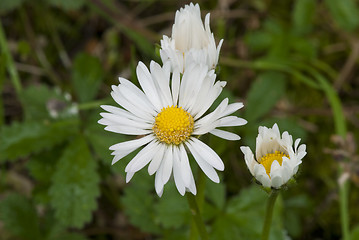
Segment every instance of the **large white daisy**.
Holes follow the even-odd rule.
[[[297,173],[299,165],[302,163],[302,159],[306,154],[306,145],[302,144],[298,147],[300,140],[299,138],[295,141],[293,149],[293,138],[286,130],[281,136],[277,124],[274,124],[272,128],[269,128],[261,126],[259,128],[259,133],[256,139],[256,158],[255,160],[254,155],[249,147],[243,146],[240,148],[245,156],[245,161],[252,175],[265,187],[272,187],[278,189],[283,185],[287,183],[289,179],[291,179],[293,175]]]
[[[236,134],[218,129],[218,127],[239,126],[246,124],[246,120],[230,115],[244,106],[240,103],[228,104],[228,99],[224,99],[212,113],[205,114],[221,92],[226,83],[222,81],[215,81],[216,77],[214,70],[208,71],[207,65],[191,64],[182,75],[177,69],[171,74],[170,64],[166,64],[162,67],[158,64],[152,61],[150,65],[150,72],[143,63],[139,62],[136,71],[141,90],[129,81],[123,78],[119,78],[120,84],[117,86],[113,85],[111,94],[113,98],[121,107],[117,107],[105,105],[101,106],[107,113],[101,113],[102,118],[98,123],[106,125],[105,130],[128,135],[140,135],[137,139],[116,144],[110,147],[113,152],[114,158],[112,164],[139,148],[144,146],[130,162],[126,167],[126,182],[130,181],[134,174],[148,164],[148,171],[150,175],[156,173],[155,180],[155,188],[158,195],[162,195],[164,186],[168,181],[173,171],[176,187],[182,196],[187,190],[196,195],[196,188],[187,153],[187,149],[191,153],[201,169],[211,180],[218,183],[219,178],[215,169],[224,171],[224,165],[220,157],[208,146],[197,138],[198,136],[209,133],[228,140],[237,140],[241,138]]]
[[[224,39],[220,40],[217,48],[213,34],[210,29],[209,23],[210,19],[210,14],[208,13],[205,18],[205,24],[203,25],[200,12],[200,8],[198,4],[194,5],[192,3],[189,5],[185,5],[185,7],[176,12],[175,19],[172,29],[172,34],[171,38],[164,35],[161,41],[161,46],[160,53],[163,63],[169,61],[171,64],[173,69],[178,68],[183,73],[184,69],[193,62],[206,64],[210,69],[214,69],[218,63],[219,53]]]

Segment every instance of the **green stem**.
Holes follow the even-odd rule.
[[[323,89],[326,94],[332,109],[333,113],[334,121],[335,125],[336,133],[345,139],[347,131],[346,127],[346,123],[342,106],[340,99],[333,87],[323,78],[321,77],[318,79],[323,88]],[[347,180],[344,182],[339,184],[339,203],[340,209],[341,227],[343,236],[343,240],[350,240],[349,220],[348,205],[349,183]],[[339,168],[339,177],[343,174],[344,170],[340,165]]]
[[[109,99],[102,99],[100,100],[89,102],[78,104],[78,106],[77,106],[79,110],[84,110],[95,109],[100,107],[100,105],[109,104],[111,103],[111,100]]]
[[[319,87],[317,83],[300,72],[293,68],[280,62],[276,62],[265,60],[259,60],[252,62],[239,60],[235,59],[225,58],[221,57],[221,64],[223,64],[229,66],[243,68],[248,68],[262,70],[269,70],[282,72],[291,75],[298,80],[311,87],[315,89],[319,89]]]
[[[22,88],[19,76],[9,49],[7,42],[5,33],[1,21],[0,24],[0,49],[2,50],[6,60],[6,66],[13,84],[18,95],[21,92]]]
[[[270,229],[272,220],[273,212],[274,207],[276,199],[279,194],[279,190],[275,190],[273,189],[270,194],[270,195],[268,199],[266,213],[265,221],[263,227],[262,236],[262,240],[268,240],[269,238]]]
[[[296,63],[299,67],[304,69],[311,73],[318,82],[321,88],[326,95],[330,105],[333,112],[333,116],[334,120],[336,134],[340,136],[345,139],[347,133],[347,129],[345,117],[341,101],[336,91],[330,83],[319,73],[315,69],[305,65]],[[341,227],[343,240],[350,240],[349,218],[348,205],[349,184],[348,180],[344,182],[339,184],[339,203],[340,211]],[[340,166],[339,166],[338,175],[341,176],[345,170]]]
[[[191,213],[194,221],[197,227],[197,229],[202,240],[208,240],[208,236],[199,208],[197,204],[196,198],[192,193],[188,193],[186,194],[190,209]]]

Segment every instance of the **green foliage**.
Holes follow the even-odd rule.
[[[316,11],[316,1],[308,0],[296,0],[295,3],[294,9],[292,17],[293,17],[293,24],[296,32],[302,34],[310,32],[312,30],[313,26],[314,19]]]
[[[124,209],[125,213],[129,216],[131,223],[138,227],[143,231],[153,233],[159,233],[160,229],[155,220],[155,212],[153,207],[155,203],[155,198],[150,194],[153,190],[153,183],[151,183],[152,178],[142,173],[142,171],[136,174],[141,176],[135,176],[131,184],[124,191],[125,195],[121,199],[121,201],[125,207]]]
[[[56,217],[59,222],[67,226],[80,228],[91,219],[92,211],[96,209],[97,204],[96,199],[99,195],[99,177],[96,171],[96,164],[91,155],[85,140],[82,136],[78,136],[70,142],[56,165],[56,171],[53,176],[53,183],[50,189],[51,200],[51,204],[56,211]]]
[[[65,240],[63,239],[70,240],[85,240],[89,239],[87,238],[83,235],[79,233],[63,233],[65,234],[61,234],[55,237],[50,238],[47,240]]]
[[[46,0],[50,5],[62,8],[65,10],[77,10],[83,6],[85,2],[85,0],[74,0],[76,1],[70,0]]]
[[[249,121],[254,121],[262,117],[271,110],[280,98],[284,94],[285,88],[285,77],[283,74],[275,72],[266,72],[259,75],[257,81],[253,83],[248,94],[246,107],[245,118]]]
[[[40,233],[38,217],[35,208],[31,202],[23,196],[16,194],[12,194],[3,199],[0,203],[0,218],[3,222],[6,229],[14,235],[24,240],[32,240],[36,239],[40,240],[43,239]]]
[[[72,76],[71,80],[77,97],[80,102],[86,102],[92,100],[96,95],[103,78],[103,72],[101,64],[98,58],[92,56],[88,54],[80,53],[75,58],[73,67]]]
[[[211,235],[211,239],[215,240],[238,239],[260,239],[262,228],[264,222],[266,202],[268,197],[266,193],[257,186],[254,185],[246,189],[242,189],[238,195],[229,200],[225,212],[218,216],[215,221]],[[270,239],[284,239],[281,230],[281,211],[282,207],[279,200],[277,201],[274,212],[273,221]]]
[[[0,148],[2,160],[11,160],[34,153],[38,152],[44,149],[49,149],[58,144],[66,140],[69,136],[75,132],[78,122],[73,120],[63,120],[65,121],[51,122],[34,122],[14,123],[10,126],[3,126],[0,133],[1,144]]]
[[[356,2],[351,0],[343,0],[339,1],[335,0],[324,0],[325,3],[329,9],[330,12],[335,21],[338,25],[341,28],[347,31],[351,31],[352,32],[357,29],[357,28],[359,24],[359,11]]]
[[[157,222],[160,223],[163,228],[168,229],[177,229],[187,225],[188,226],[190,222],[190,215],[189,208],[186,197],[179,197],[177,190],[173,183],[169,184],[160,200],[159,198],[157,203],[154,208]],[[191,193],[186,193],[189,194]]]
[[[73,107],[69,99],[66,99],[65,94],[61,94],[60,90],[58,88],[57,90],[48,88],[46,85],[41,85],[37,86],[30,86],[22,91],[20,98],[22,104],[24,108],[24,113],[26,121],[42,121],[40,120],[55,118],[55,119],[62,118],[68,118],[76,114],[71,112]]]
[[[355,226],[351,232],[351,240],[354,240],[359,238],[359,226],[357,226],[359,225]]]
[[[5,13],[13,10],[19,7],[23,4],[24,0],[3,0],[1,1],[0,2],[0,14],[3,13]]]

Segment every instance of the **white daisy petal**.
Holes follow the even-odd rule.
[[[158,143],[157,145],[156,141],[152,141],[140,151],[137,154],[129,163],[126,167],[125,170],[125,172],[136,172],[144,167],[152,158],[158,148]]]
[[[241,126],[246,124],[248,122],[245,119],[236,117],[237,116],[228,116],[220,119],[219,127],[237,126]]]
[[[244,106],[243,103],[239,102],[237,103],[233,103],[228,105],[226,109],[224,110],[223,115],[224,116],[230,115],[231,114],[242,108]]]
[[[126,175],[126,183],[127,183],[131,180],[134,175],[134,172],[127,172]]]
[[[191,175],[193,179],[192,171],[190,166],[188,157],[185,149],[183,144],[180,144],[179,147],[180,157],[179,157],[182,170],[182,176],[185,186],[189,188],[191,181]]]
[[[156,171],[155,180],[155,187],[156,193],[157,193],[159,197],[161,197],[163,193],[164,183],[162,179],[162,175],[164,162],[163,160],[162,162],[157,172]]]
[[[154,124],[150,124],[143,121],[135,121],[118,115],[110,113],[101,113],[100,115],[104,118],[98,121],[100,124],[107,125],[114,125],[127,126],[139,128],[144,129],[151,129],[153,125]]]
[[[130,112],[127,111],[123,109],[117,107],[106,105],[101,105],[101,109],[102,107],[104,110],[117,115],[128,118],[129,119],[141,122],[153,122],[145,119],[140,118],[136,116]]]
[[[163,163],[162,180],[165,185],[168,181],[171,175],[173,166],[173,147],[171,144],[165,151],[164,157],[163,159]]]
[[[224,170],[224,163],[214,150],[201,141],[196,138],[193,138],[192,136],[191,141],[193,142],[188,142],[188,144],[192,145],[200,155],[201,155],[202,159],[206,160],[210,165],[219,170],[222,171]]]
[[[196,148],[187,142],[186,143],[187,147],[188,147],[195,159],[199,166],[206,175],[214,182],[219,183],[220,180],[218,175],[217,173],[211,165],[205,160],[202,157],[197,151]]]
[[[116,126],[110,125],[106,127],[105,126],[105,130],[117,133],[125,134],[130,135],[145,135],[153,132],[151,131],[153,130],[147,130],[133,127],[125,126]]]
[[[149,165],[148,170],[149,175],[153,175],[158,169],[163,159],[164,155],[164,154],[166,147],[164,144],[159,144],[159,148],[155,154],[152,160]]]
[[[180,74],[178,69],[175,69],[172,75],[172,80],[171,87],[172,93],[173,105],[177,105],[178,101],[179,92],[180,84]]]
[[[153,135],[148,135],[141,138],[129,141],[127,141],[112,145],[109,149],[112,150],[122,150],[137,149],[137,148],[146,144],[155,138]]]
[[[176,186],[179,192],[182,196],[185,194],[185,185],[182,176],[182,170],[179,158],[179,154],[180,154],[178,147],[174,147],[173,150],[173,172],[175,183]]]
[[[162,104],[159,96],[159,92],[157,90],[155,86],[151,75],[146,66],[141,62],[139,62],[137,68],[136,67],[136,72],[138,79],[139,82],[143,90],[150,101],[159,113],[160,109],[161,111]]]
[[[150,114],[147,112],[143,112],[136,107],[135,105],[130,102],[125,98],[117,93],[114,92],[114,90],[111,94],[112,98],[121,106],[134,115],[145,120],[148,120],[152,118],[151,114]],[[112,89],[116,89],[114,85]]]
[[[166,74],[165,69],[161,69],[163,68],[157,63],[153,61],[151,61],[150,67],[153,80],[158,84],[158,87],[162,94],[160,95],[163,96],[163,102],[165,106],[171,106],[173,101],[172,100],[171,94],[169,86],[169,74]]]
[[[298,146],[301,140],[299,137],[298,140],[297,138],[294,145],[294,149],[297,150],[298,148]]]
[[[234,141],[239,140],[241,139],[239,135],[226,131],[218,129],[214,129],[210,131],[210,133],[216,136],[227,140]]]
[[[201,109],[196,110],[199,112],[195,114],[194,119],[198,119],[203,116],[203,115],[210,107],[220,94],[221,93],[223,88],[226,84],[227,83],[223,81],[219,81],[215,83],[215,84],[209,91],[207,95],[208,96],[201,98],[203,99],[201,104],[199,103],[197,104],[202,106],[201,107]]]

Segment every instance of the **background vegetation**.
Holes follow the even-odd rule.
[[[162,199],[155,194],[153,177],[149,177],[146,170],[140,171],[128,185],[124,181],[124,167],[133,155],[112,166],[109,146],[130,138],[104,131],[98,123],[101,104],[116,104],[110,97],[111,85],[118,84],[117,77],[122,76],[138,84],[134,69],[140,59],[147,65],[153,59],[159,62],[158,45],[163,34],[169,35],[176,11],[189,1],[131,0],[122,1],[78,0],[0,0],[0,87],[1,91],[0,110],[0,239],[42,240],[127,239],[187,239],[192,225],[187,200],[178,194],[173,183],[167,184]],[[228,81],[220,100],[228,96],[231,102],[243,101],[246,107],[237,114],[250,122],[246,126],[233,129],[243,137],[239,142],[230,142],[211,136],[204,136],[205,141],[224,159],[226,169],[221,175],[221,184],[215,184],[197,175],[196,184],[205,184],[205,192],[198,192],[211,239],[259,239],[263,223],[266,194],[252,179],[238,146],[249,145],[253,150],[258,126],[263,125],[270,127],[277,121],[282,132],[286,130],[306,143],[308,153],[301,165],[296,184],[283,191],[276,205],[271,239],[341,239],[338,182],[349,176],[348,199],[352,240],[359,239],[359,159],[356,144],[359,137],[359,80],[358,76],[359,38],[359,2],[354,0],[295,0],[270,1],[252,0],[230,1],[199,1],[203,15],[211,11],[211,27],[218,42],[222,37],[225,41],[221,52],[217,79]],[[192,167],[197,174],[197,169],[194,163]]]

